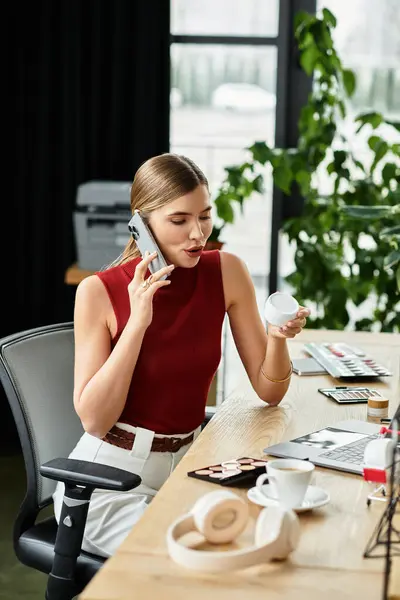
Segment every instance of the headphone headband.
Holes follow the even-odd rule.
[[[216,544],[228,543],[235,539],[244,529],[248,521],[248,506],[240,497],[229,491],[225,490],[210,493],[204,496],[196,503],[191,512],[175,520],[169,528],[167,534],[167,543],[169,554],[174,561],[183,566],[196,570],[212,572],[218,572],[244,568],[273,559],[283,559],[296,547],[299,533],[299,524],[297,516],[291,511],[286,511],[277,507],[273,507],[263,510],[258,517],[254,545],[243,549],[224,552],[203,551],[185,546],[179,541],[181,537],[192,531],[198,531],[203,534],[208,542]]]

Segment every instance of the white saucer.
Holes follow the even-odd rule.
[[[310,485],[307,490],[305,497],[301,506],[292,508],[297,513],[303,512],[326,505],[330,501],[330,497],[328,493],[318,486]],[[264,507],[275,506],[279,505],[278,499],[271,494],[268,498],[257,489],[257,487],[250,488],[247,493],[248,498],[254,503]],[[267,494],[271,493],[269,484],[264,484],[263,489]]]

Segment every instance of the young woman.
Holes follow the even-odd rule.
[[[138,210],[151,229],[168,266],[150,276],[148,268],[154,256],[141,257],[132,237],[121,258],[109,268],[83,280],[77,288],[74,319],[75,333],[75,363],[74,406],[82,422],[85,432],[70,456],[122,468],[142,476],[141,486],[129,492],[119,493],[95,490],[91,500],[83,543],[84,550],[106,556],[113,554],[199,433],[204,417],[207,394],[221,357],[221,333],[224,317],[227,312],[238,351],[252,385],[259,397],[269,405],[277,405],[283,398],[290,382],[291,366],[286,340],[298,334],[305,325],[309,311],[302,306],[295,319],[282,328],[269,326],[267,335],[258,310],[252,281],[243,261],[229,252],[203,251],[212,230],[210,196],[207,180],[199,168],[186,157],[164,153],[148,160],[137,171],[131,189],[131,210]],[[57,519],[61,512],[63,484],[58,484],[54,497]]]

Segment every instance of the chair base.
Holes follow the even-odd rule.
[[[39,522],[24,532],[19,539],[16,549],[16,553],[19,560],[25,565],[40,571],[46,574],[50,574],[54,560],[54,546],[57,533],[58,524],[54,517],[50,517]],[[83,589],[102,566],[106,560],[106,558],[88,553],[82,550],[77,560],[76,571],[76,580],[77,586]]]

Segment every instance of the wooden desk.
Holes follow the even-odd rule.
[[[82,280],[91,275],[93,275],[94,271],[87,270],[81,269],[76,265],[78,264],[73,264],[66,270],[65,275],[64,282],[69,285],[78,285]]]
[[[214,600],[259,600],[263,599],[330,600],[380,600],[382,596],[383,572],[383,559],[363,559],[363,552],[384,508],[382,503],[375,503],[367,509],[366,497],[370,487],[362,477],[317,467],[315,483],[330,492],[331,502],[317,511],[300,514],[301,538],[299,546],[285,563],[270,563],[231,573],[215,574],[200,574],[177,565],[168,556],[165,540],[166,529],[174,519],[191,508],[199,497],[217,487],[186,476],[187,471],[234,457],[247,455],[261,457],[266,446],[348,418],[366,419],[366,405],[338,405],[317,392],[317,388],[338,383],[327,376],[299,377],[293,376],[290,389],[279,407],[268,407],[256,397],[247,381],[218,408],[216,414],[159,492],[144,515],[114,556],[110,558],[80,596],[81,600],[118,600],[136,597],[145,600],[203,600],[210,597]],[[390,416],[399,400],[400,335],[357,333],[344,334],[346,341],[362,348],[392,370],[393,376],[373,386],[382,390],[390,399]],[[343,332],[305,331],[289,344],[291,357],[302,356],[302,344],[307,341],[343,341]],[[238,540],[238,547],[252,542],[253,536],[253,522]],[[394,559],[392,570],[392,582],[398,569],[400,559]],[[256,517],[262,509],[250,503],[251,515]],[[237,493],[246,499],[246,491],[235,489]]]

